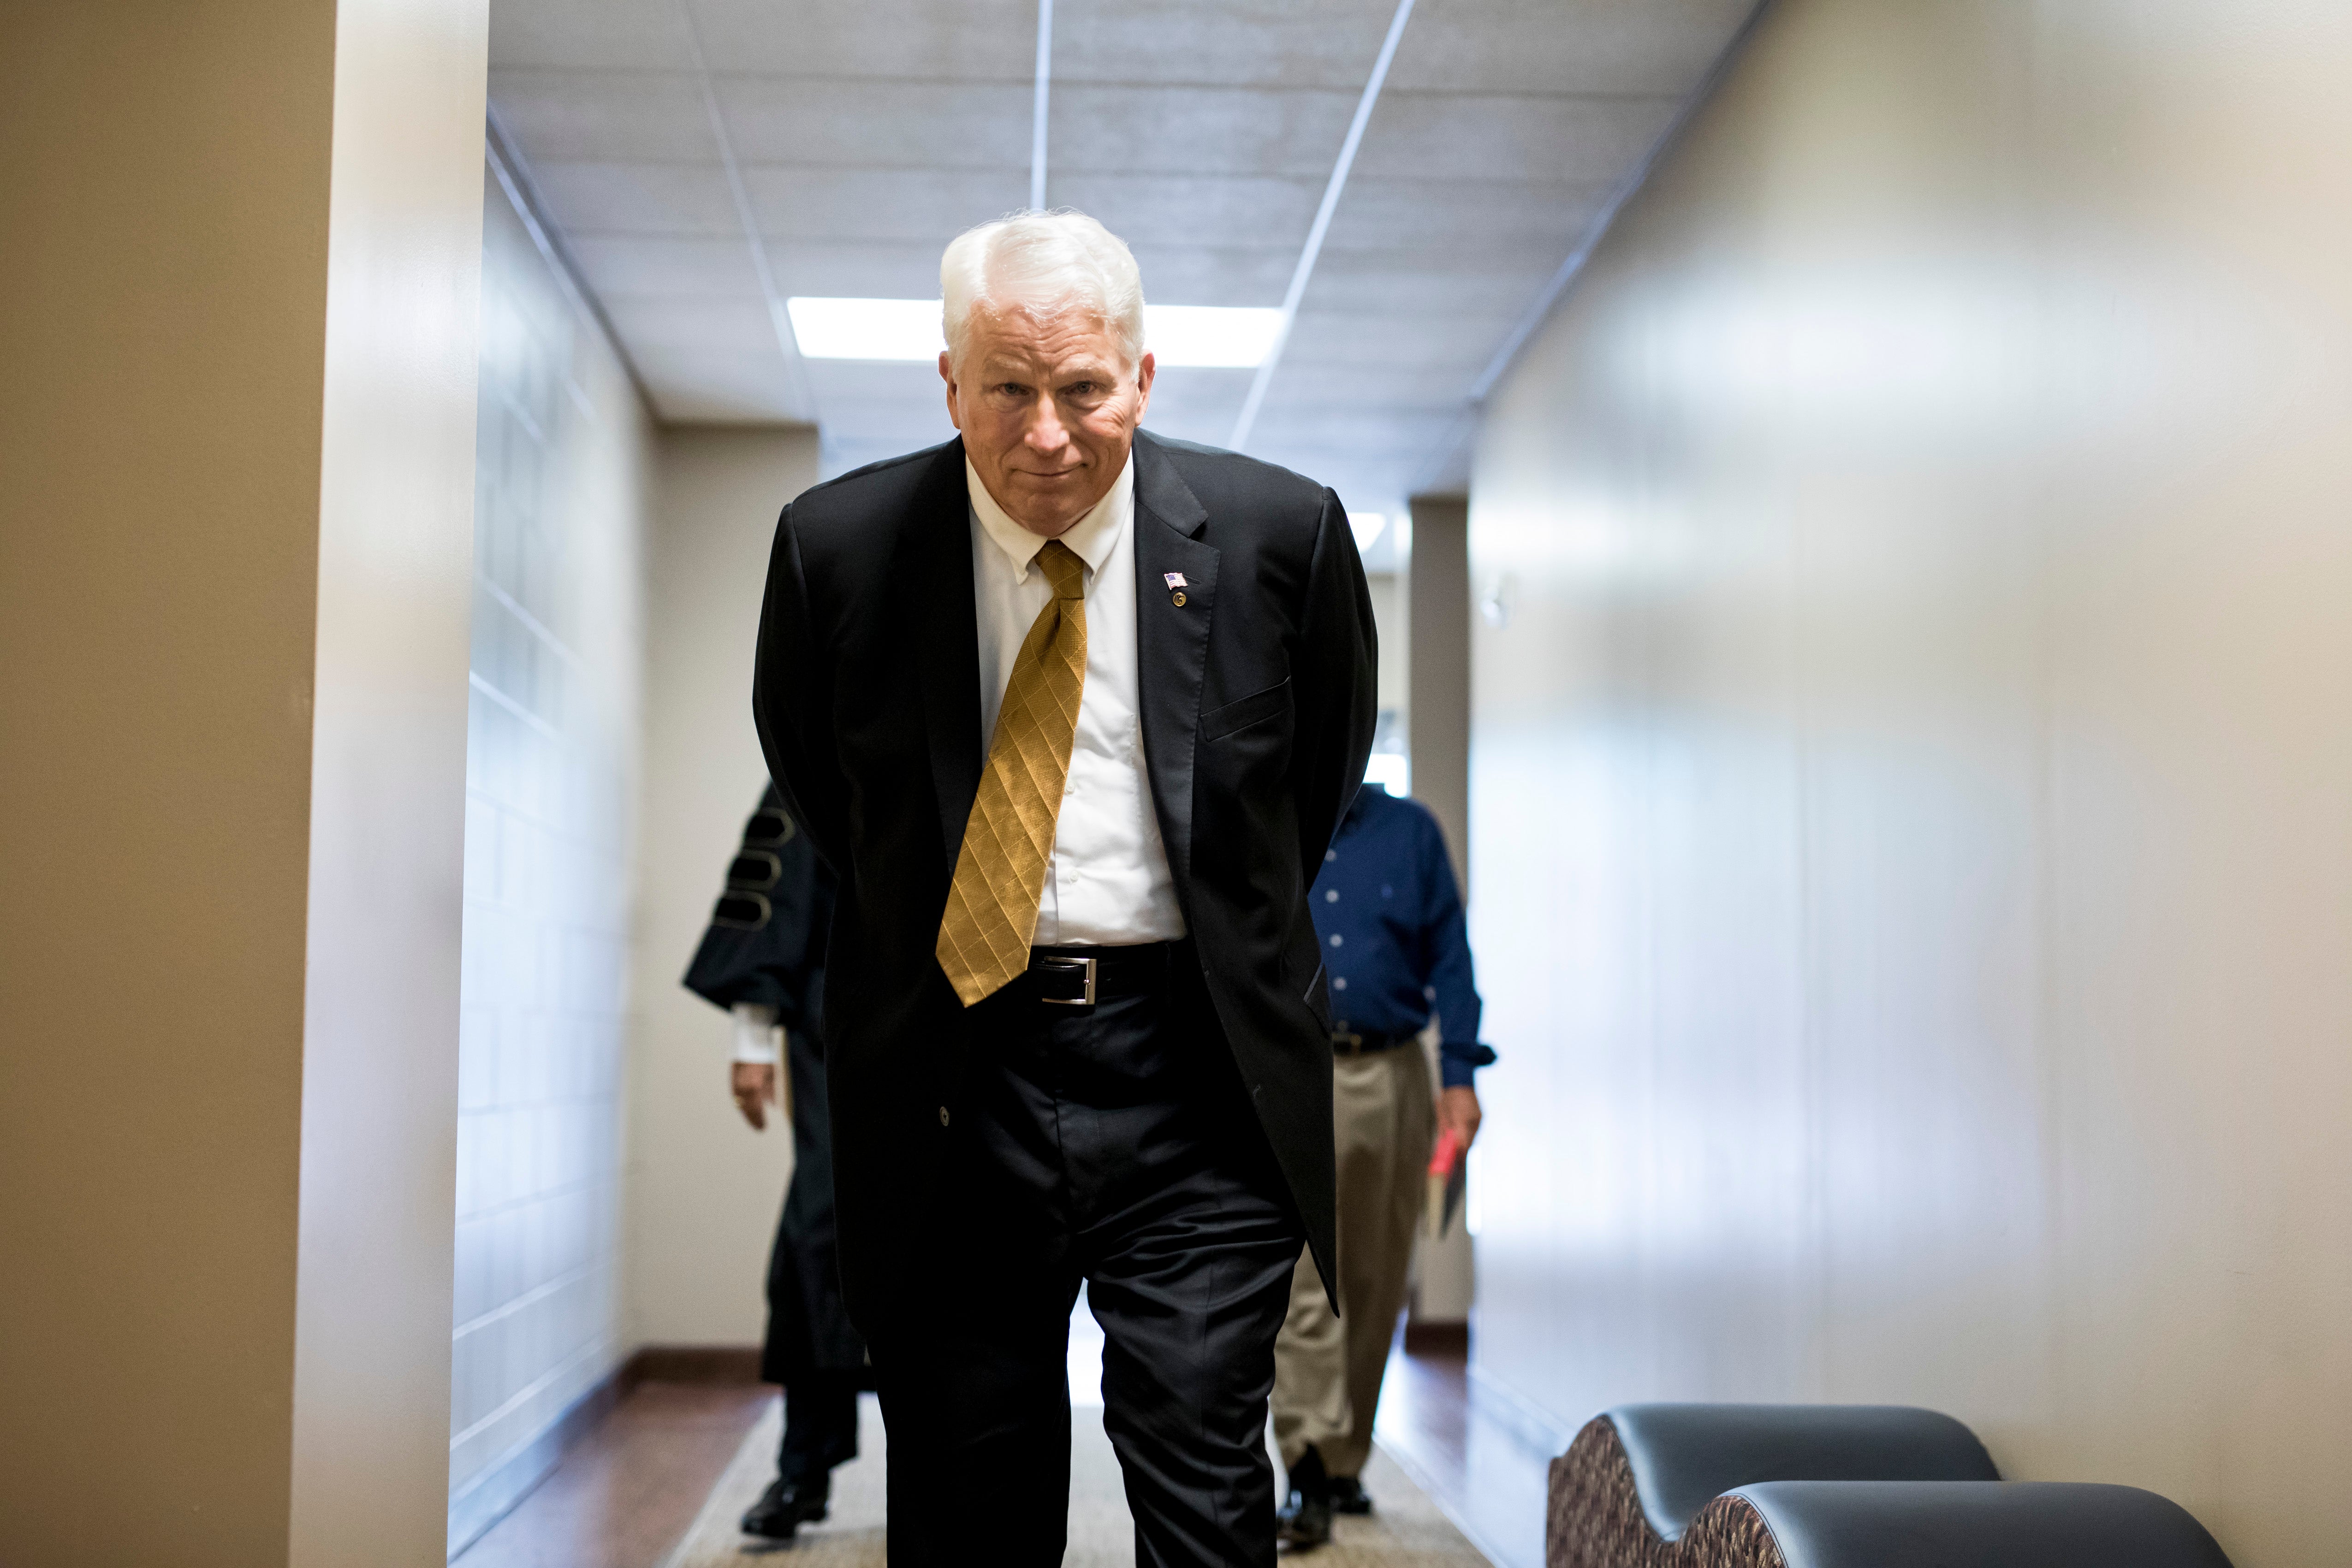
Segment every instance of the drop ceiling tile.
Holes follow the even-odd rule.
[[[499,0],[489,7],[489,64],[494,68],[690,69],[692,52],[673,7],[664,0]]]
[[[870,77],[1028,83],[1034,73],[1036,0],[856,0],[856,4],[818,3],[814,0],[688,0],[712,68],[829,79]]]
[[[1669,126],[1677,105],[1674,99],[1391,92],[1382,96],[1368,126],[1354,174],[1366,177],[1612,184],[1635,164]]]
[[[1502,297],[1496,309],[1517,309],[1552,276],[1563,253],[1547,238],[1501,245],[1487,241],[1477,245],[1414,243],[1381,247],[1324,247],[1309,285],[1308,303],[1336,309],[1430,309],[1436,294],[1471,298],[1490,291]]]
[[[1227,439],[1254,375],[1252,371],[1205,367],[1178,367],[1159,373],[1144,422],[1150,429],[1179,438],[1222,446]]]
[[[1491,353],[1490,345],[1509,324],[1500,320],[1425,315],[1353,315],[1302,310],[1294,323],[1281,366],[1318,364],[1381,366],[1397,362],[1417,364],[1435,374],[1481,368]]]
[[[945,418],[944,387],[935,363],[813,360],[805,362],[810,381],[830,415],[835,408],[898,406],[919,419]]]
[[[1297,260],[1296,246],[1251,247],[1159,242],[1129,243],[1142,275],[1147,300],[1159,303],[1265,308],[1280,305]]]
[[[1320,180],[1255,177],[1192,177],[1178,175],[1072,175],[1049,177],[1049,203],[1085,210],[1133,247],[1160,243],[1207,243],[1286,250],[1294,259],[1303,243],[1321,194]]]
[[[496,69],[490,75],[489,98],[503,121],[531,162],[653,161],[715,163],[719,156],[698,77],[688,71]]]
[[[992,169],[1018,171],[1025,183],[1031,152],[1033,95],[1031,84],[926,82],[725,74],[714,79],[738,158],[748,163],[856,168]]]
[[[572,240],[572,247],[593,292],[606,301],[632,296],[732,297],[761,300],[762,295],[747,241],[740,237],[677,238],[608,234],[586,234]]]
[[[1397,88],[1485,91],[1558,91],[1685,95],[1696,86],[1722,48],[1756,5],[1756,0],[1420,0],[1393,67],[1391,81]]]
[[[919,170],[809,170],[775,166],[755,166],[743,171],[762,234],[782,240],[908,240],[943,246],[962,229],[1026,205],[1027,174]]]
[[[942,241],[793,243],[772,238],[766,241],[768,258],[780,290],[786,295],[901,299],[935,299],[940,296],[939,269]]]
[[[1198,87],[1111,87],[1056,86],[1050,100],[1048,170],[1073,174],[1269,174],[1327,180],[1356,106],[1358,92]],[[1024,104],[1022,120],[1024,159],[1029,121]]]
[[[1412,477],[1423,463],[1422,453],[1370,453],[1355,442],[1330,447],[1252,438],[1249,454],[1288,469],[1334,490],[1345,510],[1377,510],[1392,515],[1404,510],[1404,502],[1413,489]]]
[[[1327,236],[1326,249],[1391,248],[1402,242],[1438,235],[1473,253],[1485,246],[1540,244],[1564,258],[1610,194],[1608,184],[1560,184],[1454,180],[1399,180],[1367,177],[1350,180]]]
[[[753,352],[782,356],[775,331],[764,302],[758,299],[699,298],[677,295],[654,296],[620,296],[604,300],[606,313],[624,342],[635,352],[708,350],[721,356]]]
[[[552,218],[569,237],[597,234],[715,237],[740,234],[740,224],[721,169],[688,163],[533,162],[532,174]]]
[[[805,418],[788,370],[780,354],[772,348],[764,353],[751,350],[732,352],[656,350],[632,353],[632,361],[650,392],[657,416],[670,423],[792,421]]]
[[[1292,449],[1358,449],[1381,454],[1418,453],[1433,447],[1453,419],[1452,410],[1278,408],[1263,409],[1254,428],[1253,445]]]
[[[1068,5],[1055,13],[1054,79],[1073,83],[1192,83],[1319,88],[1360,91],[1371,70],[1393,12],[1393,0],[1133,0],[1122,5]]]
[[[1467,379],[1457,373],[1435,374],[1416,363],[1385,367],[1291,362],[1286,359],[1271,383],[1264,408],[1267,411],[1298,408],[1339,412],[1367,410],[1450,416],[1460,405]]]
[[[837,439],[869,443],[878,449],[868,460],[916,451],[951,438],[957,434],[941,403],[925,406],[897,399],[868,400],[846,397],[825,399],[824,429]]]

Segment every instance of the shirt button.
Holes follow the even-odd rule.
[[[1335,889],[1326,891],[1325,897],[1327,903],[1336,903],[1339,898],[1339,892]]]
[[[949,1126],[950,1121],[950,1114],[948,1108],[941,1106],[938,1111],[940,1123],[943,1128]]]
[[[1336,850],[1328,849],[1324,858],[1327,863],[1334,861],[1338,858],[1336,854]]]
[[[1333,988],[1339,991],[1345,991],[1348,987],[1348,980],[1343,977],[1334,978],[1332,983]]]
[[[1342,946],[1344,940],[1342,936],[1335,933],[1329,939],[1329,945],[1335,948]]]

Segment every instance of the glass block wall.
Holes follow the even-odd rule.
[[[541,247],[493,166],[486,181],[475,584],[471,658],[450,1476],[452,1550],[493,1521],[554,1460],[556,1425],[622,1356],[618,1264],[625,1023],[642,672],[641,553],[650,467],[650,426],[618,357]]]

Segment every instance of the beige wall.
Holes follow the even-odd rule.
[[[761,1296],[767,1250],[790,1172],[790,1137],[775,1124],[757,1134],[738,1119],[727,1093],[728,1018],[679,984],[766,775],[749,706],[752,660],[770,543],[782,505],[817,479],[818,447],[814,429],[683,427],[661,432],[655,523],[650,542],[643,829],[640,837],[629,1118],[627,1296],[630,1332],[638,1342],[742,1345],[759,1341],[765,1320]]]
[[[450,1545],[461,1547],[541,1478],[560,1456],[559,1419],[625,1355],[620,1276],[626,1006],[641,748],[645,553],[653,479],[654,430],[625,368],[494,170],[483,191],[483,281],[466,834],[465,918],[448,1472]]]
[[[11,1560],[53,1563],[437,1563],[441,1542],[467,555],[469,531],[483,16],[467,4],[132,6],[89,2],[0,9],[0,1537]]]
[[[1970,1421],[2011,1476],[2130,1481],[2179,1499],[2246,1568],[2322,1567],[2352,1559],[2352,11],[2297,3],[1788,0],[1496,397],[1474,468],[1473,585],[1507,613],[1475,628],[1474,927],[1499,1048],[1482,1174],[1481,1387],[1517,1390],[1564,1428],[1618,1399],[1916,1400]]]

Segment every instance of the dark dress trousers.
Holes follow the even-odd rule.
[[[1050,1006],[1024,980],[967,1011],[933,956],[950,879],[983,763],[971,531],[961,441],[856,471],[803,494],[783,511],[770,569],[754,709],[773,777],[840,881],[825,1007],[843,1267],[851,1313],[872,1344],[890,1428],[893,1562],[1058,1562],[1066,1496],[1068,1417],[1061,1349],[1078,1279],[1106,1331],[1106,1424],[1120,1454],[1143,1563],[1272,1561],[1271,1479],[1260,1436],[1290,1261],[1304,1237],[1328,1278],[1334,1227],[1329,999],[1306,891],[1360,778],[1373,728],[1375,650],[1369,597],[1344,510],[1328,489],[1254,459],[1139,434],[1134,445],[1138,682],[1144,763],[1188,938],[1130,954],[1098,1005]]]
[[[834,878],[769,785],[751,819],[684,984],[722,1009],[749,1003],[772,1007],[785,1034],[795,1161],[770,1257],[766,1288],[769,1312],[761,1355],[761,1377],[785,1388],[786,1418],[779,1471],[790,1480],[814,1477],[856,1456],[856,1393],[871,1383],[864,1344],[849,1320],[842,1294],[838,1261],[825,1060],[821,1019],[827,939],[834,904]]]

